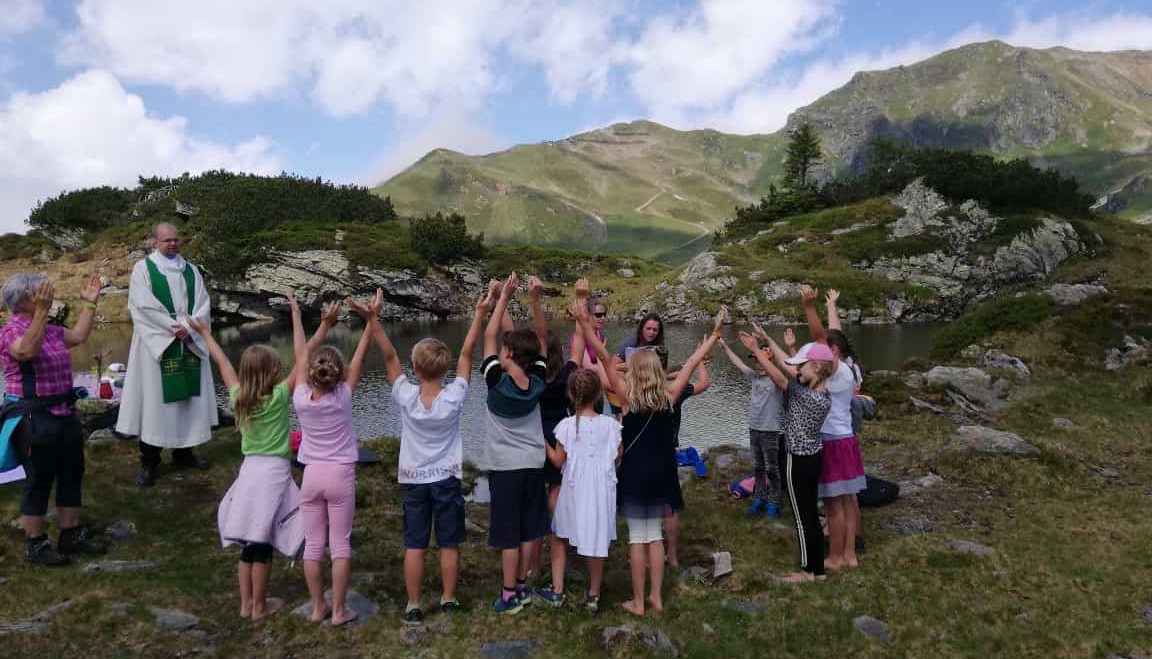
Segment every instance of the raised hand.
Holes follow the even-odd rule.
[[[488,292],[494,301],[499,298],[501,294],[503,283],[501,280],[494,278],[490,280],[488,287]]]
[[[575,284],[575,297],[578,299],[585,300],[590,297],[590,286],[587,278],[579,278]]]
[[[96,303],[99,298],[101,290],[101,284],[99,275],[95,273],[91,273],[85,278],[81,288],[80,297],[85,301],[91,303]]]
[[[208,327],[194,317],[188,316],[187,321],[188,325],[193,331],[202,336],[207,336],[209,333]]]
[[[746,332],[742,331],[739,333],[741,343],[750,351],[754,353],[759,350],[759,345],[756,337]]]
[[[334,325],[338,320],[342,305],[340,301],[332,301],[325,305],[321,314],[321,322],[330,325]]]
[[[830,306],[834,306],[838,303],[839,291],[835,289],[829,289],[826,293],[826,304]]]
[[[527,281],[528,296],[531,301],[538,301],[540,298],[544,287],[542,282],[537,276],[530,276]]]
[[[784,334],[784,341],[786,346],[791,350],[795,348],[796,344],[796,340],[795,333],[793,329],[789,327],[785,329]]]
[[[818,289],[815,288],[807,284],[801,285],[801,298],[804,305],[806,306],[814,304],[818,296]]]
[[[50,280],[45,279],[37,287],[32,296],[32,303],[36,309],[48,312],[53,304],[55,295],[55,289]]]
[[[578,324],[588,323],[589,321],[587,305],[584,299],[576,298],[571,301],[569,305],[569,312]]]
[[[727,307],[722,305],[715,316],[714,321],[714,332],[719,332],[724,323],[728,317],[728,311]]]
[[[754,322],[752,324],[753,329],[753,333],[759,340],[764,341],[768,340],[768,334],[758,323]]]
[[[512,272],[504,282],[503,282],[501,290],[501,297],[507,298],[511,298],[514,294],[519,284],[519,279],[517,273]]]
[[[476,307],[476,314],[479,316],[485,316],[492,311],[495,305],[495,299],[492,292],[489,290],[479,296]]]

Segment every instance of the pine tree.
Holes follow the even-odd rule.
[[[804,122],[791,134],[784,164],[784,182],[787,188],[797,191],[809,188],[813,185],[807,179],[814,166],[822,160],[822,154],[820,140],[810,123]]]

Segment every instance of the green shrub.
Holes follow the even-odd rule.
[[[998,332],[1021,332],[1030,330],[1052,315],[1056,306],[1046,294],[1030,293],[1018,296],[1009,295],[980,303],[966,312],[942,330],[935,339],[931,352],[934,359],[948,359],[954,357],[964,348]]]
[[[412,249],[429,261],[436,263],[449,263],[465,257],[482,257],[484,253],[483,234],[473,235],[468,233],[465,217],[456,213],[452,213],[446,216],[439,212],[432,215],[412,219],[410,223],[410,241]]]

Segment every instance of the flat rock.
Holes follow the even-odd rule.
[[[428,634],[428,628],[423,625],[406,625],[401,631],[401,639],[404,644],[408,646],[412,646],[422,644],[425,640]]]
[[[998,349],[991,349],[986,352],[983,357],[983,365],[987,368],[993,368],[1012,372],[1022,376],[1031,376],[1031,369],[1019,358]]]
[[[1076,425],[1069,419],[1061,417],[1056,417],[1052,419],[1053,427],[1060,430],[1072,430],[1076,428]]]
[[[1146,625],[1152,626],[1152,607],[1148,607],[1143,610],[1142,615],[1143,620]]]
[[[515,640],[492,642],[483,644],[480,649],[480,656],[486,659],[525,659],[534,655],[539,647],[539,642],[534,639]]]
[[[611,651],[628,643],[635,638],[659,653],[674,657],[679,657],[679,649],[671,639],[662,630],[629,624],[616,627],[607,627],[603,629],[601,638],[604,649]]]
[[[0,636],[20,634],[24,634],[41,633],[47,631],[49,624],[45,622],[27,621],[20,621],[18,622],[4,623],[0,622]]]
[[[906,496],[918,493],[924,490],[935,487],[943,483],[944,479],[935,473],[930,473],[920,478],[906,481],[898,482],[901,496]]]
[[[723,603],[725,607],[747,615],[753,615],[758,614],[764,611],[765,605],[759,602],[748,600],[727,600]]]
[[[428,625],[428,630],[441,635],[447,635],[452,633],[454,626],[451,615],[441,615],[436,617],[432,623]]]
[[[349,589],[346,596],[346,607],[356,613],[357,617],[349,625],[361,624],[379,614],[379,605],[365,597],[353,589]],[[312,614],[312,607],[311,602],[305,602],[291,611],[295,615],[310,618]],[[329,588],[324,594],[325,601],[330,606],[332,602],[332,592]]]
[[[106,526],[104,530],[105,537],[117,542],[124,541],[137,535],[138,531],[134,521],[128,520],[119,520]]]
[[[162,629],[179,631],[191,629],[199,624],[199,618],[192,614],[178,610],[155,607],[149,607],[149,611],[152,615],[156,626]]]
[[[924,387],[927,383],[925,376],[919,372],[912,371],[907,373],[903,376],[903,383],[910,388],[918,389]]]
[[[157,561],[149,560],[110,560],[91,563],[86,564],[83,569],[84,572],[114,572],[147,569],[156,568],[161,564]]]
[[[971,541],[960,539],[949,539],[946,544],[951,548],[962,553],[977,555],[989,555],[994,553],[994,549],[985,545]]]
[[[1068,284],[1058,283],[1050,286],[1044,291],[1056,304],[1064,306],[1077,305],[1091,297],[1108,293],[1108,289],[1102,286],[1090,284]]]
[[[715,467],[718,469],[728,469],[734,466],[739,462],[735,455],[728,454],[723,454],[715,457]]]
[[[995,391],[992,387],[992,376],[982,369],[971,367],[957,367],[937,366],[928,371],[925,375],[925,380],[928,385],[938,386],[947,385],[961,394],[966,398],[984,407],[995,410],[1002,406]]]
[[[103,428],[92,431],[89,435],[87,440],[88,444],[96,444],[114,442],[119,440],[115,433],[111,428]]]
[[[32,620],[37,621],[49,621],[57,615],[74,607],[81,599],[71,599],[62,601],[43,610],[33,616]]]
[[[1023,440],[1020,436],[1014,433],[995,430],[984,426],[974,425],[969,425],[958,428],[944,448],[951,452],[970,452],[1018,457],[1032,456],[1040,452],[1037,448]]]
[[[890,630],[888,625],[884,622],[876,618],[867,615],[858,617],[853,620],[853,626],[856,631],[880,643],[887,643],[890,637]]]
[[[704,584],[710,584],[712,580],[712,570],[706,567],[700,566],[690,566],[680,571],[679,578],[682,583],[694,582]]]
[[[891,533],[898,535],[909,535],[927,533],[935,533],[938,529],[938,522],[934,519],[925,515],[917,514],[909,514],[890,520],[884,524],[884,528]]]

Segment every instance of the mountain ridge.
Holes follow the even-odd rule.
[[[1008,158],[1022,156],[1078,177],[1089,191],[1101,195],[1146,187],[1129,184],[1152,171],[1152,51],[1090,53],[1061,47],[1035,50],[993,41],[962,46],[910,65],[856,73],[848,83],[790,114],[784,129],[768,134],[734,135],[706,128],[682,131],[647,120],[619,123],[565,137],[474,157],[438,148],[375,189],[390,196],[404,214],[453,210],[468,216],[470,227],[497,242],[518,242],[610,252],[628,252],[668,261],[681,261],[706,248],[712,234],[732,213],[733,207],[757,200],[779,176],[788,132],[804,121],[812,122],[822,140],[827,159],[816,174],[827,179],[859,169],[863,147],[872,137],[890,137],[917,147],[973,149]],[[1120,192],[1121,199],[1108,206],[1140,220],[1152,204],[1148,192]]]

